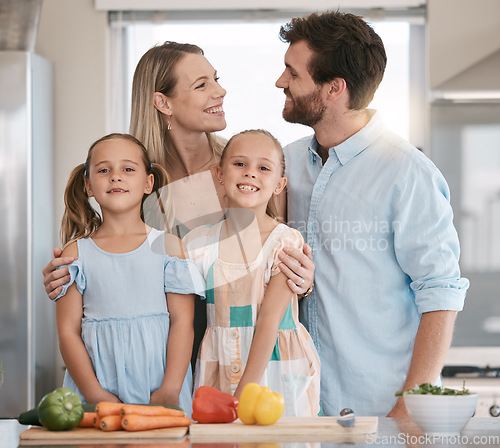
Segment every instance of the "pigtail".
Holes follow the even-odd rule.
[[[170,183],[170,179],[168,173],[160,164],[156,163],[151,163],[151,172],[154,176],[154,183],[152,191],[156,191]]]
[[[146,224],[157,229],[164,230],[169,233],[172,232],[174,221],[174,209],[172,196],[169,185],[170,181],[169,175],[163,167],[156,163],[151,163],[150,173],[154,175],[154,182],[152,191],[150,195],[145,196],[141,211],[141,216]]]
[[[64,214],[62,220],[60,234],[61,240],[64,248],[70,242],[76,239],[89,237],[93,233],[94,233],[101,224],[102,220],[100,216],[90,204],[85,187],[85,177],[86,169],[84,164],[80,164],[72,171],[66,187],[64,196],[65,208]]]
[[[281,223],[285,223],[283,217],[279,216],[277,204],[277,197],[273,195],[270,199],[267,205],[266,209],[266,213],[267,215]]]

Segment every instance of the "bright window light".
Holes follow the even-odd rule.
[[[309,127],[297,124],[290,124],[284,121],[281,114],[285,98],[282,89],[275,88],[275,83],[284,68],[283,59],[288,45],[280,41],[278,35],[280,27],[285,21],[277,22],[257,22],[195,23],[149,24],[139,23],[128,26],[128,79],[126,96],[130,98],[131,82],[136,65],[141,56],[151,47],[168,40],[196,44],[203,49],[207,58],[217,71],[220,78],[220,83],[227,91],[224,108],[226,113],[227,128],[219,134],[227,138],[239,131],[251,128],[264,128],[271,132],[285,145],[301,137],[313,134]],[[383,81],[370,107],[380,109],[386,125],[408,140],[409,125],[409,24],[405,22],[380,22],[371,24],[384,40],[389,61]]]

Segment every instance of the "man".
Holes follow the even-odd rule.
[[[275,86],[283,88],[286,98],[283,114],[285,120],[310,126],[315,135],[297,141],[285,147],[288,179],[287,214],[289,224],[300,230],[311,247],[316,268],[314,291],[301,301],[301,317],[316,344],[322,364],[321,403],[325,415],[337,415],[342,408],[350,407],[359,415],[408,416],[403,400],[394,396],[397,390],[413,388],[418,384],[437,381],[450,345],[456,313],[463,308],[468,281],[461,277],[458,264],[459,248],[457,235],[453,226],[448,187],[440,172],[420,151],[385,128],[378,113],[367,108],[382,79],[386,63],[384,46],[379,36],[358,16],[337,12],[328,12],[295,19],[281,28],[280,39],[290,44],[285,56],[285,69]]]

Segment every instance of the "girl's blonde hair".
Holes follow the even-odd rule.
[[[155,46],[146,52],[139,61],[134,74],[132,88],[131,120],[129,132],[142,142],[150,152],[152,160],[166,167],[166,160],[171,154],[173,143],[166,125],[164,115],[154,107],[154,93],[159,92],[168,97],[174,97],[177,83],[176,68],[179,61],[187,54],[205,54],[199,46],[168,41],[163,44]],[[220,156],[224,146],[224,141],[211,133],[206,133],[211,148],[215,156]]]
[[[285,177],[285,159],[282,146],[276,137],[275,137],[268,131],[261,129],[251,129],[249,130],[241,131],[230,138],[222,152],[220,162],[220,166],[222,167],[227,150],[234,141],[241,136],[248,135],[259,135],[268,138],[274,145],[278,151],[280,159],[280,177]],[[270,199],[267,205],[266,212],[269,216],[283,223],[283,220],[278,213],[275,194]]]
[[[136,144],[141,151],[142,158],[147,174],[153,174],[154,180],[152,192],[155,192],[160,206],[152,207],[160,210],[167,217],[172,216],[170,209],[170,199],[161,194],[168,189],[163,187],[169,182],[168,175],[164,168],[155,163],[151,163],[147,150],[141,142],[131,135],[127,134],[113,133],[105,136],[94,142],[89,149],[86,162],[73,169],[67,184],[64,195],[65,209],[61,224],[60,235],[63,246],[77,239],[90,237],[102,224],[102,217],[91,205],[85,186],[85,179],[89,178],[89,168],[94,150],[102,142],[114,139],[124,139]],[[144,201],[148,195],[144,194],[141,206],[141,219],[145,220],[143,207]]]

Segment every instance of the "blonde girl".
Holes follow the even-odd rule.
[[[147,151],[137,139],[128,134],[110,134],[98,140],[90,147],[86,161],[73,170],[65,192],[66,207],[61,228],[62,241],[65,246],[63,255],[76,259],[68,268],[71,278],[57,298],[56,307],[57,328],[60,341],[60,350],[67,369],[63,385],[74,390],[87,402],[161,403],[182,406],[189,414],[191,407],[191,383],[190,358],[193,340],[194,294],[203,289],[203,281],[191,260],[184,259],[182,245],[178,238],[147,226],[142,219],[143,203],[146,197],[166,183],[167,175],[159,165],[151,163]],[[88,200],[93,197],[99,205],[101,213],[96,212]]]
[[[285,188],[287,179],[284,175],[284,158],[281,144],[269,133],[262,130],[250,130],[238,134],[230,139],[222,155],[220,165],[217,171],[219,182],[223,185],[228,206],[227,219],[213,226],[203,226],[190,232],[184,239],[187,250],[206,279],[207,287],[206,293],[208,326],[200,347],[195,372],[195,389],[202,385],[209,385],[239,397],[242,389],[248,382],[257,382],[283,394],[285,398],[285,413],[289,416],[316,416],[319,412],[319,389],[320,365],[316,351],[309,335],[298,319],[298,297],[287,287],[287,278],[279,269],[280,262],[278,255],[284,246],[302,249],[303,241],[301,234],[280,222],[273,211],[274,200]]]

